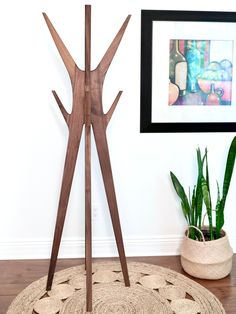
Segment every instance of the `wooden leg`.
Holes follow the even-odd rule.
[[[85,5],[85,93],[84,102],[85,124],[85,237],[86,241],[85,246],[86,288],[86,312],[92,312],[92,243],[91,220],[91,94],[90,90],[91,84],[90,78],[91,74],[91,5]]]
[[[55,229],[52,249],[47,281],[46,288],[47,291],[51,290],[54,275],[58,254],[62,234],[63,230],[64,224],[68,203],[72,182],[74,172],[75,168],[78,151],[81,136],[82,126],[81,125],[80,133],[76,140],[69,136],[67,151],[66,156],[63,176],[61,189],[58,209]]]
[[[125,254],[123,241],[117,204],[114,185],[110,160],[108,147],[105,130],[103,125],[103,121],[93,124],[94,135],[100,163],[106,194],[110,212],[112,222],[116,241],[119,255],[123,274],[124,280],[126,286],[130,286],[130,283],[129,279],[126,259]]]
[[[91,220],[91,165],[91,129],[90,125],[85,127],[85,256],[86,278],[86,312],[92,312],[92,243]]]

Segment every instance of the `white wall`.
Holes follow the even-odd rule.
[[[0,3],[0,36],[1,40],[0,59],[0,142],[1,148],[0,161],[0,258],[42,258],[49,257],[53,233],[67,140],[67,128],[51,94],[51,89],[55,89],[69,110],[71,103],[71,91],[67,73],[51,38],[41,13],[45,10],[80,68],[84,67],[84,3],[92,4],[92,65],[95,67],[128,14],[132,14],[132,18],[116,55],[109,70],[104,87],[104,109],[108,109],[119,89],[124,91],[107,131],[118,202],[127,255],[146,255],[177,254],[183,233],[186,226],[179,207],[179,201],[174,192],[169,177],[169,170],[174,171],[186,186],[193,185],[196,172],[195,150],[198,145],[203,149],[207,146],[209,150],[210,169],[213,186],[217,178],[221,184],[228,147],[234,134],[230,133],[174,134],[140,134],[139,129],[140,99],[140,9],[212,10],[232,11],[236,9],[236,4],[230,0],[210,2],[181,0],[177,2],[149,0],[136,1],[128,0],[113,1],[105,0],[95,1],[72,0],[68,1],[11,0]],[[84,141],[82,140],[64,231],[60,257],[83,256],[84,214]],[[93,186],[93,222],[94,256],[116,255],[111,224],[98,162],[93,142],[92,154]],[[233,248],[236,253],[236,199],[234,191],[236,187],[236,173],[234,175],[225,210],[225,228],[228,232]]]

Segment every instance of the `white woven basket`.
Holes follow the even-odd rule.
[[[203,241],[199,241],[188,238],[187,231],[182,244],[181,251],[181,263],[183,268],[185,272],[197,278],[206,279],[218,279],[226,277],[230,272],[232,268],[232,263],[233,251],[230,245],[227,234],[224,232],[224,236],[216,240],[209,241],[205,241],[204,236],[203,237]]]

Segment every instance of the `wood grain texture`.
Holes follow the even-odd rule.
[[[85,243],[85,265],[86,269],[87,307],[89,313],[92,309],[92,243],[91,210],[91,125],[92,125],[101,168],[108,203],[120,259],[124,280],[126,286],[130,285],[124,247],[117,204],[110,160],[106,136],[106,129],[121,95],[120,91],[108,111],[104,115],[102,103],[102,92],[105,76],[120,43],[131,16],[128,16],[101,60],[97,68],[91,72],[91,5],[85,5],[85,72],[79,69],[45,12],[43,15],[52,37],[68,72],[71,82],[73,97],[72,109],[71,114],[67,112],[56,91],[52,92],[69,130],[69,136],[64,168],[54,236],[46,288],[47,291],[51,289],[64,225],[69,199],[71,188],[83,126],[85,125]]]
[[[46,13],[43,13],[44,18],[47,24],[49,30],[57,48],[65,65],[70,77],[72,85],[72,88],[74,85],[74,78],[76,69],[78,69],[78,68],[68,50],[61,39],[47,15]]]
[[[130,287],[130,285],[124,247],[122,233],[119,216],[114,183],[107,140],[106,133],[106,129],[121,95],[122,92],[120,91],[106,115],[103,111],[102,98],[103,85],[106,74],[112,60],[116,52],[130,19],[130,16],[128,16],[112,42],[98,66],[95,70],[91,72],[91,119],[94,135],[97,150],[107,199],[111,218],[121,264],[125,285]]]
[[[110,160],[107,141],[104,128],[102,128],[102,121],[98,121],[93,124],[94,135],[98,153],[101,170],[105,187],[105,190],[108,202],[114,232],[117,245],[118,251],[120,257],[121,265],[123,273],[125,285],[130,286],[128,271],[127,267],[126,262],[124,247],[121,228],[116,197],[115,192],[114,184]]]
[[[128,15],[126,19],[115,37],[104,55],[99,64],[96,70],[96,71],[100,73],[100,77],[103,83],[105,76],[110,65],[116,52],[121,41],[127,26],[131,17],[131,15]]]
[[[86,279],[86,306],[87,312],[92,312],[92,228],[91,223],[92,219],[91,214],[91,97],[90,93],[91,85],[90,75],[91,71],[91,6],[87,5],[85,7],[85,93],[84,110],[85,118],[84,116],[85,124],[85,257]]]
[[[32,282],[46,275],[47,273],[49,260],[16,260],[14,261],[0,261],[0,314],[5,314],[9,305],[14,298],[19,293]],[[230,275],[220,280],[205,280],[195,279],[188,275],[182,270],[179,256],[144,257],[137,257],[127,258],[128,261],[133,261],[150,263],[169,268],[183,274],[199,283],[208,289],[217,296],[218,299],[222,302],[227,314],[236,314],[236,254],[234,254],[232,271]],[[84,263],[84,259],[59,259],[57,263],[57,271],[70,267],[82,264]],[[93,258],[94,262],[104,260],[118,260],[117,258],[101,259]]]

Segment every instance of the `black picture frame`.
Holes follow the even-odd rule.
[[[153,58],[152,54],[153,38],[153,21],[179,21],[188,22],[192,21],[199,22],[212,22],[225,23],[229,22],[234,23],[236,22],[236,12],[218,12],[196,11],[145,10],[141,10],[141,91],[140,126],[140,133],[154,133],[158,132],[162,133],[181,132],[236,132],[236,115],[235,117],[235,121],[229,122],[190,122],[186,121],[182,122],[152,122],[152,62]],[[236,47],[234,47],[235,51],[236,53]]]

